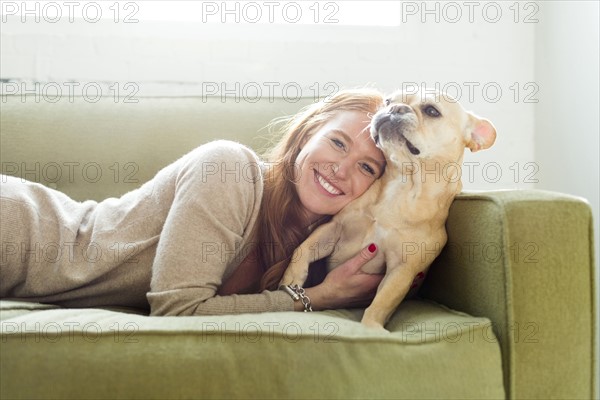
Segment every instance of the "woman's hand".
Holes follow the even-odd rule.
[[[370,246],[366,247],[358,254],[331,271],[320,285],[306,289],[306,293],[311,300],[313,309],[318,310],[336,308],[367,307],[374,297],[378,286],[385,274],[368,274],[361,271],[362,267],[377,254],[377,248],[373,243]]]

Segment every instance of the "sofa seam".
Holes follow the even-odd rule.
[[[391,343],[396,344],[416,346],[434,344],[445,342],[443,339],[412,342],[395,337],[371,337],[367,336],[361,337],[347,336],[333,337],[327,341],[327,336],[319,333],[317,337],[315,334],[304,334],[298,335],[294,343],[301,342],[314,342],[316,338],[318,343],[324,343],[337,344],[341,342],[352,343],[361,343],[365,342],[387,344]],[[144,335],[163,337],[164,336],[188,336],[201,338],[225,335],[233,337],[240,335],[240,331],[236,330],[202,331],[180,329],[171,331],[157,330],[145,330]],[[11,338],[19,338],[19,342],[25,342],[22,337],[35,337],[40,335],[40,332],[26,331],[28,332],[2,332],[0,335],[3,339],[0,343],[6,345]],[[487,327],[492,326],[491,320],[487,319],[473,329],[473,332],[483,332]],[[274,331],[269,333],[268,341],[276,337],[285,341],[287,336],[282,332],[276,332]],[[103,331],[95,334],[95,337],[114,337],[115,331]],[[85,331],[78,329],[71,329],[68,334],[83,334]],[[479,340],[488,343],[499,343],[498,337],[495,341],[491,342],[484,339]],[[247,333],[254,333],[252,330]],[[8,321],[2,321],[3,324]]]
[[[506,217],[507,205],[508,202],[496,196],[492,195],[488,193],[467,193],[457,198],[457,200],[474,201],[482,201],[489,202],[496,206],[501,213],[500,223],[501,222],[500,230],[502,233],[502,247],[505,254],[510,254],[506,252],[507,239],[509,235]],[[505,327],[509,326],[510,321],[514,319],[512,296],[513,291],[512,282],[512,275],[506,257],[502,257],[502,268],[504,276],[505,304],[504,310],[505,312]],[[507,357],[508,386],[506,396],[508,398],[515,398],[515,369],[516,367],[514,357],[514,333],[512,329],[505,329],[508,330],[506,344],[508,352]],[[493,192],[493,193],[508,192],[507,190]],[[518,201],[524,201],[522,198]]]
[[[596,286],[596,268],[595,257],[594,218],[588,203],[588,218],[589,222],[588,233],[589,241],[588,241],[590,260],[589,258],[590,272],[591,306],[591,323],[592,321],[591,332],[592,347],[591,368],[592,373],[591,386],[591,390],[592,398],[598,398],[597,376],[598,372],[596,369],[597,363],[597,347],[598,345],[596,328],[598,323],[598,317],[596,307],[596,300],[597,296],[596,292],[598,289]]]

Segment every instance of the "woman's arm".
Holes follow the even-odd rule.
[[[306,289],[306,293],[309,297],[315,311],[326,309],[340,308],[363,307],[368,306],[375,296],[377,288],[384,276],[383,274],[368,274],[361,271],[362,267],[377,254],[377,247],[371,252],[368,245],[356,255],[334,269],[327,275],[322,283],[314,287]],[[302,304],[298,301],[294,309],[299,310],[303,309]]]
[[[218,296],[217,291],[224,281],[241,262],[246,254],[240,247],[248,241],[251,228],[258,216],[263,188],[262,176],[258,166],[258,158],[251,150],[237,143],[225,141],[218,141],[200,147],[185,156],[173,187],[174,192],[173,201],[161,233],[152,269],[151,289],[147,296],[151,309],[151,315],[200,315],[303,310],[302,302],[294,302],[289,295],[282,291],[264,291],[258,294]],[[361,273],[360,268],[376,254],[365,249],[360,253],[331,272],[320,285],[305,290],[316,310],[367,305],[373,297],[381,276]]]
[[[292,311],[294,306],[291,298],[286,293],[265,291],[259,294],[218,296],[216,292],[224,280],[243,259],[245,253],[240,249],[248,241],[251,228],[257,218],[263,191],[262,173],[259,168],[258,159],[252,151],[241,144],[225,141],[218,141],[200,147],[187,155],[178,173],[174,187],[174,198],[161,233],[152,270],[151,289],[147,296],[151,309],[151,315],[199,315],[273,311]]]

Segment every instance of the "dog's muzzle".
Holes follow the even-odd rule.
[[[406,115],[413,113],[412,109],[408,106],[403,104],[393,104],[386,109],[379,112],[374,116],[371,127],[371,136],[377,145],[379,145],[380,137],[382,135],[389,137],[397,137],[401,143],[404,142],[411,154],[416,155],[420,154],[420,150],[413,145],[409,140],[407,140],[402,131],[407,122]]]

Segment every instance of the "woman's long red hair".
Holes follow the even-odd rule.
[[[293,117],[286,119],[281,131],[282,135],[277,143],[265,156],[268,167],[264,176],[264,192],[258,219],[250,242],[256,244],[255,250],[256,259],[263,273],[260,284],[248,289],[248,292],[277,289],[280,280],[291,259],[294,249],[307,238],[309,234],[316,226],[329,220],[333,216],[326,216],[311,226],[307,225],[296,190],[294,180],[295,161],[302,147],[320,126],[338,112],[345,111],[360,111],[372,116],[383,104],[383,95],[376,90],[367,88],[340,91],[334,95],[319,102],[306,107]]]

